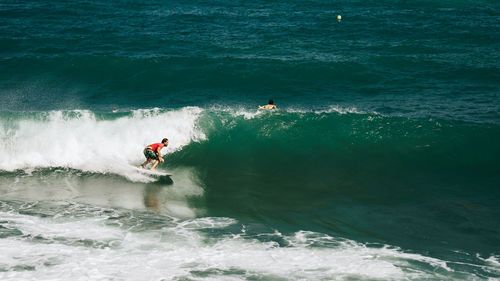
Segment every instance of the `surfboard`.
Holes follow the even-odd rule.
[[[146,174],[150,176],[157,177],[168,177],[173,176],[171,175],[173,174],[160,171],[154,170],[152,171],[148,169],[136,168],[138,171],[144,174]]]
[[[151,171],[148,169],[135,168],[139,173],[155,180],[149,184],[171,185],[174,183],[172,178],[172,174],[170,173],[155,170]]]

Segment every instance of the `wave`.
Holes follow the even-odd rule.
[[[120,174],[132,180],[148,180],[146,176],[134,170],[143,160],[142,150],[147,145],[159,141],[166,136],[171,138],[170,144],[164,153],[170,153],[179,149],[193,141],[203,140],[205,136],[202,132],[196,129],[196,121],[201,109],[188,107],[179,110],[164,112],[158,109],[132,111],[124,116],[100,116],[88,110],[36,112],[17,114],[11,114],[3,117],[0,122],[0,170],[13,171],[19,169],[26,169],[56,167],[66,167],[91,172]]]
[[[395,165],[403,161],[407,163],[433,161],[441,162],[444,169],[458,167],[472,162],[480,166],[492,165],[495,161],[491,155],[499,151],[494,144],[500,137],[500,127],[493,125],[477,124],[443,120],[410,118],[398,116],[388,116],[351,107],[332,106],[323,110],[300,109],[292,108],[272,112],[225,108],[204,110],[197,120],[197,125],[207,140],[192,143],[172,156],[178,158],[180,164],[189,159],[193,159],[189,164],[201,163],[212,160],[206,154],[225,155],[243,158],[248,155],[253,159],[265,159],[264,154],[272,154],[277,162],[294,157],[301,158],[298,164],[316,159],[323,163],[329,159],[340,159],[345,162],[362,161],[368,156],[392,161]],[[453,160],[447,154],[454,154]]]
[[[415,119],[382,115],[375,112],[366,112],[353,107],[332,106],[321,110],[314,110],[291,108],[272,112],[218,106],[204,109],[197,107],[187,107],[171,110],[157,108],[107,113],[82,110],[35,112],[1,112],[0,119],[0,169],[6,171],[22,170],[37,168],[64,167],[97,173],[110,173],[122,175],[132,180],[145,180],[144,175],[133,171],[143,160],[142,150],[147,145],[168,137],[170,141],[169,147],[163,152],[168,154],[167,166],[193,166],[207,171],[213,169],[232,172],[236,169],[247,170],[264,174],[265,169],[279,172],[283,178],[294,172],[306,171],[312,175],[328,174],[330,169],[345,170],[347,166],[356,169],[363,160],[374,171],[380,161],[384,161],[384,167],[380,172],[385,173],[390,170],[415,169],[429,172],[437,167],[444,173],[454,173],[464,171],[487,175],[494,172],[495,155],[499,154],[498,147],[494,144],[500,141],[500,127],[493,125],[476,124],[428,119]]]

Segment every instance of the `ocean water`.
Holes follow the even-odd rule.
[[[500,280],[500,3],[486,0],[402,1],[296,1],[20,1],[0,0],[0,280]],[[144,160],[143,147],[169,137],[165,160],[157,170],[173,174],[168,178],[141,172],[135,168]],[[257,111],[271,98],[279,110]]]

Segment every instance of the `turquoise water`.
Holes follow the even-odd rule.
[[[84,1],[78,2],[0,1],[0,255],[0,280],[39,279],[64,280],[72,278],[107,280],[493,280],[500,278],[500,144],[499,5],[494,1],[300,1],[278,2],[206,1],[176,2]],[[133,168],[143,161],[142,148],[167,136],[170,141],[160,171],[173,174],[171,178],[148,175]],[[279,109],[275,111],[257,111],[271,97]]]

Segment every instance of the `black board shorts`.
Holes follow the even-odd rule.
[[[145,154],[146,159],[156,159],[154,160],[158,159],[158,154],[153,151],[149,149],[145,149],[144,152],[144,156]]]

